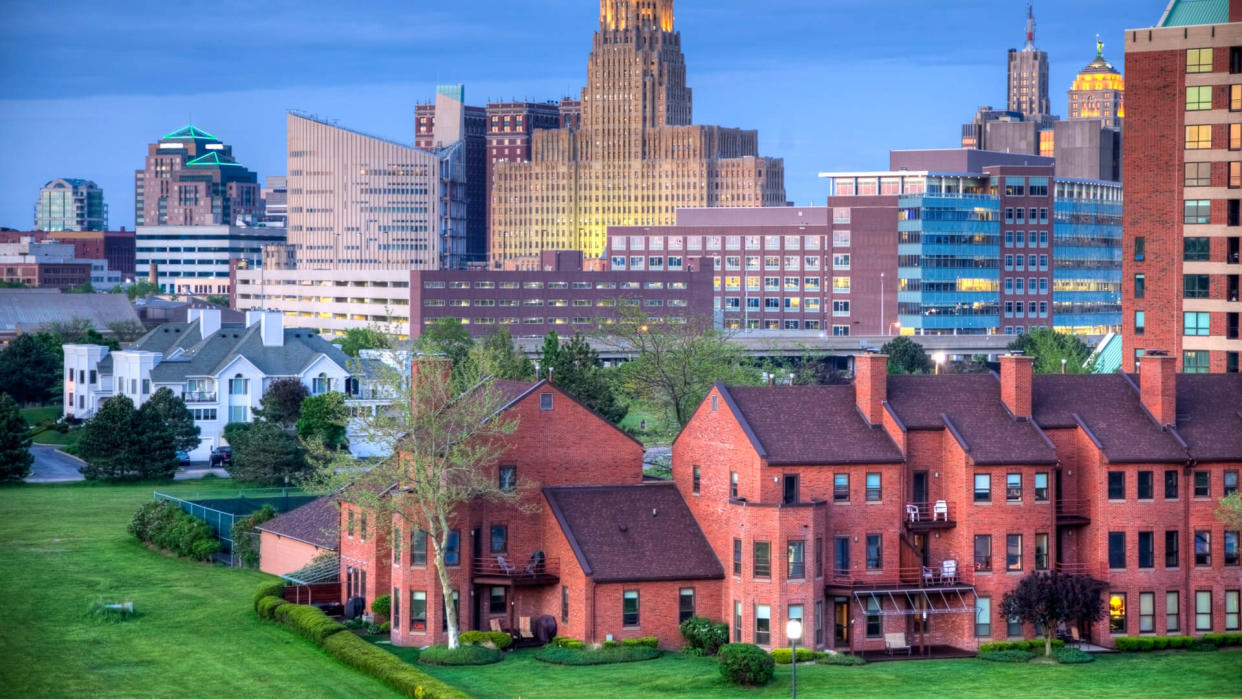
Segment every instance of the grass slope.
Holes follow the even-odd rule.
[[[131,513],[156,490],[189,495],[202,484],[116,485],[85,484],[31,485],[0,488],[0,638],[0,693],[9,696],[148,696],[318,697],[395,696],[386,686],[336,662],[313,645],[278,626],[259,620],[250,609],[250,597],[259,582],[271,576],[178,560],[144,548],[124,532]],[[95,601],[133,600],[139,615],[123,623],[97,623],[88,612]]]
[[[32,437],[33,442],[37,444],[54,445],[61,446],[76,443],[80,437],[80,429],[64,433],[49,429],[35,432]],[[43,406],[45,407],[27,408],[21,409],[20,413],[25,420],[33,429],[38,430],[37,425],[44,420],[58,421],[62,414],[62,409],[58,406]]]

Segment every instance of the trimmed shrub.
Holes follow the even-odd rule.
[[[1188,645],[1194,641],[1194,638],[1189,636],[1173,636],[1169,638],[1169,647],[1173,649],[1183,649]]]
[[[268,596],[259,599],[256,604],[256,612],[261,619],[274,620],[274,612],[278,607],[289,604],[283,598]]]
[[[598,665],[642,661],[660,657],[661,651],[654,647],[643,645],[626,645],[607,647],[601,647],[597,649],[560,647],[549,644],[535,652],[535,659],[547,663],[575,666]]]
[[[546,645],[572,649],[578,649],[585,648],[585,642],[570,637],[558,636]]]
[[[417,668],[403,661],[395,655],[368,643],[352,633],[339,633],[328,637],[323,644],[324,650],[343,663],[380,680],[407,696],[428,699],[466,699],[467,695],[424,673]]]
[[[486,643],[491,643],[497,650],[505,650],[512,644],[513,640],[509,634],[497,631],[467,631],[460,634],[459,639],[462,644],[477,645],[482,645]]]
[[[654,648],[658,648],[659,642],[658,637],[650,636],[637,638],[625,639],[621,640],[621,645],[627,647],[633,647],[640,646]]]
[[[769,683],[774,675],[775,664],[772,657],[757,645],[742,643],[731,643],[721,646],[719,650],[720,670],[722,676],[731,683],[746,686],[760,686]]]
[[[727,624],[715,622],[707,618],[695,616],[688,619],[680,625],[680,632],[689,647],[700,649],[704,655],[714,655],[720,647],[728,642],[728,628]]]
[[[861,656],[844,653],[824,653],[822,654],[817,654],[814,663],[824,665],[855,666],[860,666],[867,663]]]
[[[1197,640],[1187,645],[1187,650],[1200,652],[1207,651],[1214,651],[1218,650],[1217,645],[1209,641]]]
[[[1170,639],[1167,637],[1155,637],[1153,640],[1153,650],[1164,650],[1169,647]]]
[[[1092,654],[1077,648],[1062,648],[1054,651],[1054,657],[1059,663],[1066,664],[1076,664],[1092,662],[1096,658]]]
[[[793,652],[790,648],[775,648],[770,653],[775,663],[784,665],[791,664]],[[798,662],[807,662],[815,659],[814,651],[806,648],[799,648],[797,651],[797,658]]]
[[[179,556],[200,560],[206,560],[219,551],[221,546],[206,522],[185,513],[178,507],[166,501],[151,501],[139,507],[127,528],[128,532],[144,543],[150,544]]]
[[[371,603],[371,610],[374,615],[381,616],[389,618],[391,610],[391,596],[386,594],[376,597]]]
[[[391,622],[386,621],[379,625],[379,632],[382,634],[387,634],[391,632]]]
[[[253,604],[257,613],[260,601],[265,598],[270,597],[274,597],[283,598],[284,590],[285,586],[283,582],[267,582],[258,586],[253,598]]]
[[[615,640],[605,640],[601,645],[601,647],[606,648],[616,648],[618,645]]]
[[[277,607],[279,611],[284,612],[286,622],[291,629],[309,640],[321,645],[326,638],[332,635],[347,630],[343,625],[330,618],[321,610],[315,607],[304,605],[286,605],[292,608],[285,612],[285,607]]]
[[[421,664],[444,666],[466,666],[490,664],[501,661],[501,654],[498,650],[476,645],[462,645],[454,649],[450,649],[445,646],[438,645],[429,647],[421,651],[417,660]]]
[[[1027,662],[1035,655],[1029,651],[1012,649],[1014,650],[1000,650],[981,652],[978,655],[978,659],[995,662]]]
[[[1024,650],[1042,654],[1044,650],[1044,639],[1038,639],[1015,641],[1000,641],[984,643],[979,646],[979,653],[989,652],[1017,650]],[[1063,648],[1065,644],[1063,640],[1057,639],[1052,639],[1052,647],[1054,652],[1058,649]]]

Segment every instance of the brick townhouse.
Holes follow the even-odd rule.
[[[1147,354],[1138,374],[1032,376],[1032,357],[1002,356],[1000,375],[887,376],[885,355],[858,355],[854,385],[807,387],[714,387],[674,444],[673,479],[726,570],[719,611],[702,613],[729,621],[733,640],[783,647],[786,619],[803,618],[808,646],[856,650],[882,649],[885,633],[903,632],[911,643],[973,648],[980,642],[1033,636],[1036,630],[1000,616],[999,600],[1033,569],[1088,573],[1108,582],[1108,620],[1080,630],[1086,639],[1110,647],[1115,634],[1198,633],[1239,629],[1239,532],[1227,530],[1213,515],[1218,498],[1237,489],[1242,447],[1242,381],[1235,376],[1175,375],[1172,357]]]

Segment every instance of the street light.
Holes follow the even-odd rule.
[[[796,672],[797,658],[796,653],[797,641],[801,639],[803,631],[802,622],[798,619],[789,619],[787,622],[786,633],[791,645],[792,693],[792,697],[796,699]]]
[[[939,374],[942,366],[946,360],[946,354],[943,352],[936,352],[931,357],[936,366],[935,369],[935,373]]]

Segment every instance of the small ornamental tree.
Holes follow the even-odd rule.
[[[881,353],[889,356],[887,370],[891,374],[923,374],[930,373],[934,367],[931,359],[920,344],[906,337],[898,337],[886,343],[881,348]]]
[[[156,391],[142,407],[154,410],[160,417],[173,436],[175,450],[189,452],[199,446],[201,429],[194,423],[193,417],[187,408],[183,400],[175,395],[169,388],[163,387]]]
[[[33,457],[30,452],[31,440],[29,426],[21,415],[16,402],[6,393],[0,393],[0,481],[11,480],[21,480],[29,474],[33,461]]]
[[[1106,584],[1087,575],[1064,574],[1053,571],[1036,571],[1022,578],[1014,589],[1004,595],[999,606],[1003,617],[1020,619],[1041,627],[1043,631],[1046,657],[1052,655],[1052,641],[1058,627],[1063,623],[1070,624],[1085,620],[1092,622],[1103,619],[1106,609],[1104,595]]]
[[[301,406],[309,395],[303,383],[298,378],[288,377],[272,382],[260,400],[260,409],[255,411],[256,416],[268,421],[276,423],[286,428],[291,428],[296,424],[300,416]]]

